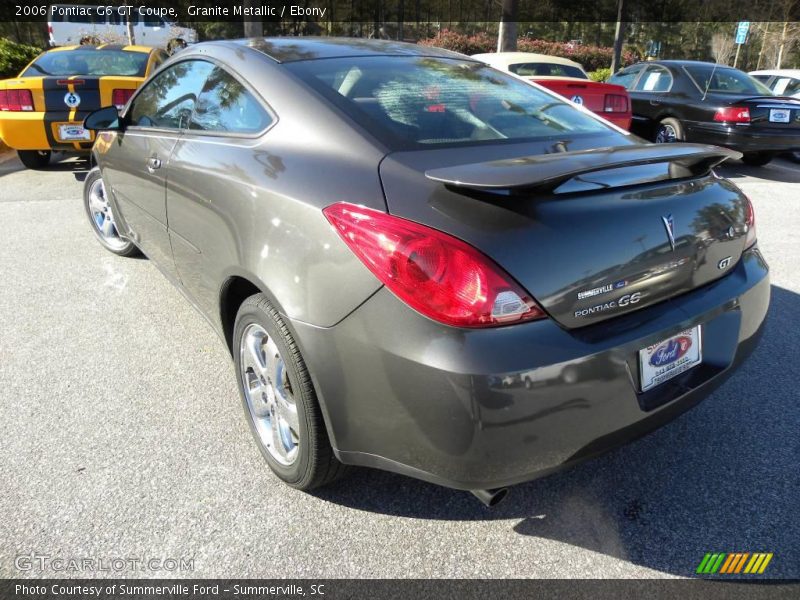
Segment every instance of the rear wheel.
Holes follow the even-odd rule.
[[[330,443],[312,382],[300,352],[281,316],[262,293],[247,298],[239,309],[234,327],[234,358],[240,392],[250,427],[259,448],[272,471],[287,484],[300,490],[309,490],[326,484],[341,476],[346,468],[335,457]]]
[[[770,153],[762,152],[756,152],[752,153],[744,153],[741,159],[743,163],[744,163],[750,166],[762,166],[767,164],[773,159],[774,155]]]
[[[684,140],[684,133],[682,125],[677,119],[671,118],[665,118],[660,122],[655,135],[654,141],[657,143],[672,143],[679,142]]]
[[[40,169],[46,167],[49,163],[51,156],[51,151],[41,151],[19,150],[17,153],[20,160],[24,166],[30,169]]]

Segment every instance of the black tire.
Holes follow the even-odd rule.
[[[673,143],[685,140],[684,130],[682,124],[676,118],[666,118],[661,120],[655,131],[654,138],[654,143]]]
[[[95,167],[89,171],[84,182],[83,198],[85,211],[91,227],[100,244],[110,252],[122,257],[128,257],[140,254],[139,250],[134,243],[120,235],[116,229],[116,225],[112,225],[115,235],[105,237],[97,218],[99,214],[93,206],[92,199],[92,194],[100,183],[105,195],[105,190],[99,168]],[[108,204],[107,212],[113,223],[114,219],[110,204]]]
[[[744,153],[741,160],[744,164],[751,166],[763,166],[769,163],[774,158],[773,154],[765,152],[755,152],[751,153]]]
[[[339,478],[347,472],[347,467],[338,461],[333,452],[314,387],[303,358],[297,345],[279,313],[263,294],[255,294],[243,302],[236,316],[233,338],[233,353],[238,385],[246,417],[257,445],[273,473],[291,487],[302,490],[309,490],[323,486]],[[292,395],[297,409],[299,427],[297,445],[297,457],[291,465],[285,465],[278,462],[263,443],[259,434],[245,394],[241,347],[243,334],[253,324],[261,327],[277,346],[278,351],[286,366],[286,373],[291,384]]]
[[[800,163],[800,152],[795,151],[787,154],[786,156],[795,162]]]
[[[17,153],[20,160],[26,168],[33,169],[41,169],[45,167],[49,164],[51,156],[51,151],[42,151],[18,150]]]

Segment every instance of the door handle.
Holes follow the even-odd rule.
[[[161,168],[162,164],[161,160],[156,157],[150,157],[147,162],[147,167],[148,171],[152,173],[157,169]]]

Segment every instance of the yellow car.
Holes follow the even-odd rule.
[[[17,78],[0,81],[0,138],[8,146],[16,150],[22,163],[29,168],[41,168],[47,165],[52,151],[88,153],[94,140],[94,133],[83,128],[82,123],[86,115],[96,109],[113,104],[121,109],[137,88],[168,57],[165,51],[149,47],[103,44],[60,47],[45,52],[32,61]]]

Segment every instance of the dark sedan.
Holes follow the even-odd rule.
[[[756,345],[769,302],[768,268],[758,249],[752,205],[739,189],[711,169],[737,152],[709,146],[646,144],[569,101],[462,55],[427,47],[381,41],[297,38],[200,43],[176,55],[138,91],[120,117],[112,106],[88,116],[86,126],[100,132],[93,151],[98,165],[85,179],[85,208],[97,240],[116,255],[144,252],[211,323],[231,352],[246,416],[266,461],[280,479],[302,490],[326,484],[342,474],[344,465],[373,466],[472,492],[491,506],[504,496],[506,487],[590,457],[658,426],[694,405],[729,376]]]
[[[783,152],[800,150],[800,99],[775,96],[771,90],[758,80],[739,70],[723,65],[693,61],[654,61],[630,66],[612,76],[608,82],[623,85],[629,92],[632,101],[633,119],[631,131],[656,142],[684,141],[719,145],[743,152],[742,161],[755,167],[766,164],[776,155]]]

